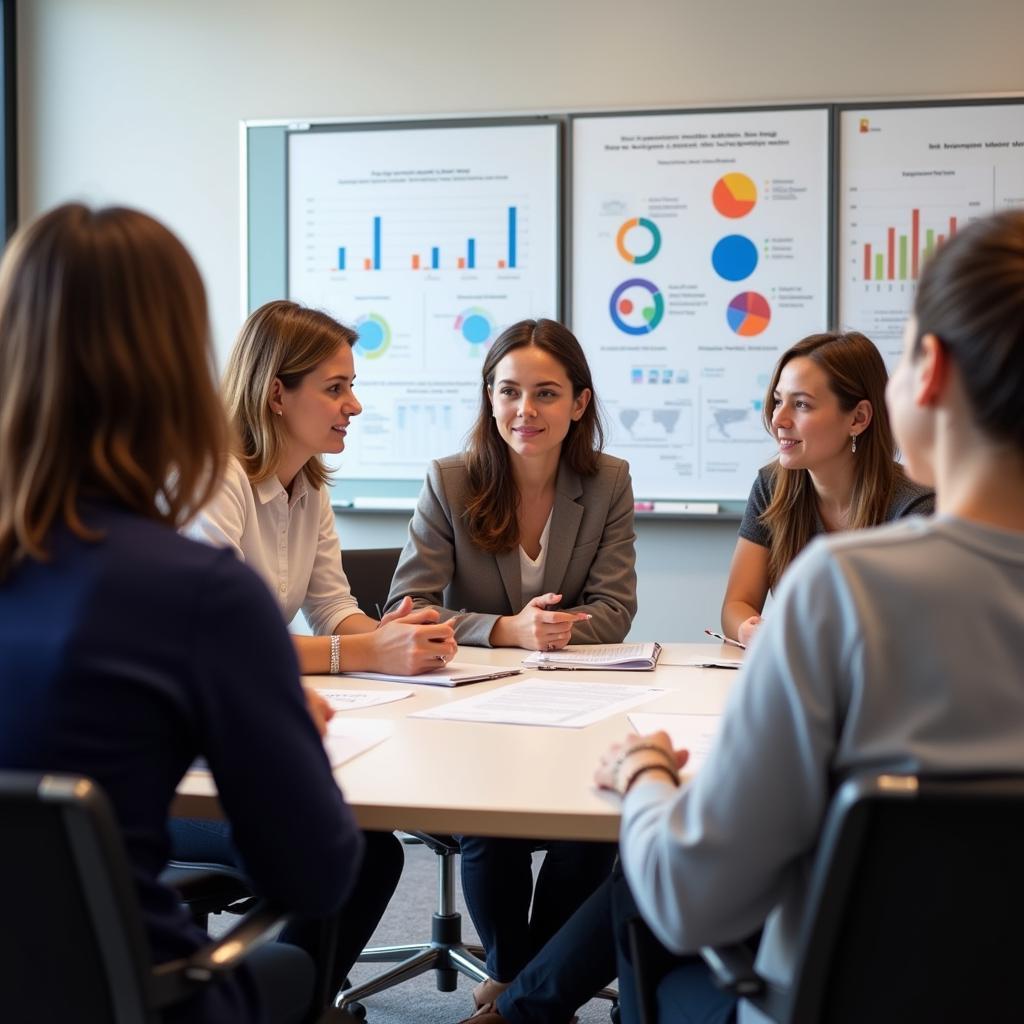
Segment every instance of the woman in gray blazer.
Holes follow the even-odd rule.
[[[603,439],[590,371],[579,342],[565,327],[551,320],[524,321],[510,327],[494,342],[483,363],[480,410],[466,453],[431,463],[388,600],[391,608],[408,596],[417,607],[438,607],[444,620],[467,610],[455,628],[460,644],[554,650],[571,643],[617,643],[626,637],[637,608],[632,487],[626,462],[601,453]],[[613,845],[462,837],[462,879],[468,908],[484,944],[491,978],[473,992],[478,1006],[492,1001],[610,871],[615,851]],[[533,894],[531,854],[542,847],[548,851]]]

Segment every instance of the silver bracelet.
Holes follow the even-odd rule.
[[[330,664],[329,671],[332,675],[340,673],[340,636],[334,633],[330,638]]]

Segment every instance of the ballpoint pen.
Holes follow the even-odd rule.
[[[705,628],[704,633],[707,635],[717,639],[730,646],[734,646],[745,651],[746,645],[734,639],[726,637],[722,634]]]

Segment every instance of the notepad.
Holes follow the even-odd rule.
[[[558,651],[546,652],[542,651],[534,652],[525,658],[522,663],[525,667],[549,670],[580,669],[626,671],[652,671],[655,667],[662,650],[660,643],[649,643],[597,645],[569,645]]]
[[[453,687],[470,683],[520,674],[522,670],[518,667],[505,667],[475,664],[460,662],[456,660],[429,672],[417,675],[407,675],[367,672],[348,672],[340,674],[360,678],[414,684]]]

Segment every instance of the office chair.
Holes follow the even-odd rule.
[[[403,843],[423,843],[436,853],[438,869],[438,907],[432,916],[430,940],[415,944],[367,948],[359,958],[360,962],[396,964],[372,979],[343,991],[336,1006],[349,1007],[354,1001],[384,990],[432,969],[435,970],[438,991],[456,991],[458,973],[463,973],[477,982],[488,978],[480,946],[467,946],[462,943],[461,914],[456,910],[454,860],[459,851],[458,843],[453,836],[412,832],[403,834]],[[366,614],[376,617],[377,607],[385,608],[391,583],[401,552],[400,548],[347,549],[342,554],[343,566],[353,594]]]
[[[3,897],[9,925],[0,931],[0,1001],[5,1019],[16,1021],[74,1021],[78,1024],[159,1024],[164,1010],[189,998],[206,985],[236,968],[251,951],[269,939],[286,919],[278,910],[262,902],[219,940],[182,959],[152,966],[132,873],[109,801],[94,781],[78,776],[21,772],[0,772],[0,813],[4,838],[0,846],[0,874],[12,881]],[[347,1014],[332,1010],[321,1017],[319,1024],[352,1020]]]
[[[720,986],[746,999],[781,1024],[934,1024],[1015,1018],[1020,1000],[1020,937],[1024,900],[1024,777],[954,779],[870,774],[844,781],[831,803],[815,858],[792,985],[784,990],[758,975],[747,947],[708,948],[701,951]],[[641,1022],[647,1024],[655,1019],[653,979],[643,978]],[[644,938],[635,927],[630,937],[643,972]]]

